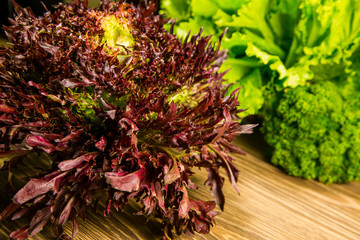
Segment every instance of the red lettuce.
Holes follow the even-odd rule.
[[[182,43],[175,35],[164,30],[163,26],[169,20],[155,14],[156,6],[152,3],[140,6],[104,1],[96,9],[87,9],[87,1],[76,0],[72,3],[60,4],[54,13],[46,12],[43,16],[36,18],[30,9],[24,9],[14,3],[17,16],[5,30],[8,38],[12,43],[10,47],[0,49],[0,166],[11,170],[12,162],[31,152],[45,152],[52,161],[52,169],[42,176],[35,176],[14,196],[13,201],[1,214],[0,219],[13,214],[13,219],[30,216],[30,224],[13,232],[9,237],[21,239],[37,234],[48,221],[59,227],[69,220],[77,233],[77,217],[85,217],[85,208],[96,202],[99,197],[107,194],[107,207],[103,214],[108,215],[111,207],[123,209],[130,198],[138,201],[144,208],[138,213],[161,218],[164,224],[164,237],[172,238],[174,233],[207,233],[213,222],[215,203],[190,199],[187,189],[197,189],[190,179],[193,167],[206,168],[208,173],[208,184],[217,204],[223,209],[225,200],[222,191],[224,180],[219,174],[219,168],[224,167],[231,183],[237,189],[238,170],[232,162],[229,152],[243,153],[240,149],[229,144],[235,135],[252,132],[252,125],[239,125],[235,115],[239,112],[237,98],[238,90],[225,98],[226,89],[222,83],[223,74],[217,71],[227,56],[225,51],[219,51],[220,42],[216,48],[209,43],[210,37],[201,37],[201,32]]]

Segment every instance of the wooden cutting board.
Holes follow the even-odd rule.
[[[246,136],[236,140],[235,144],[242,146],[248,152],[246,156],[236,156],[236,166],[241,170],[238,184],[241,194],[237,194],[227,180],[224,185],[224,192],[226,199],[224,212],[216,217],[216,224],[208,235],[196,235],[192,237],[182,235],[177,239],[206,239],[210,240],[269,239],[279,240],[284,239],[325,240],[360,239],[360,182],[327,185],[314,181],[292,177],[287,175],[277,168],[268,163],[264,156],[265,144],[258,136]],[[146,223],[144,216],[134,216],[135,209],[129,205],[124,212],[117,212],[113,210],[109,217],[105,218],[100,210],[95,213],[89,210],[85,221],[80,223],[80,231],[75,239],[84,240],[104,240],[127,239],[133,240],[140,239],[146,240],[159,239],[162,231],[160,223],[153,221]],[[195,170],[196,174],[192,180],[200,187],[197,191],[192,191],[192,197],[203,200],[212,200],[208,187],[202,184],[206,179],[205,171]],[[0,239],[8,239],[7,235],[18,227],[20,223],[7,220],[0,223]],[[6,204],[9,200],[9,196],[4,194],[4,173],[0,172],[1,181],[0,210],[4,209]],[[55,239],[51,236],[49,229],[45,228],[43,232],[31,238],[35,240]],[[69,223],[65,231],[71,236]]]

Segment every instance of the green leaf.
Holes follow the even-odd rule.
[[[254,70],[245,75],[240,81],[230,87],[228,91],[230,93],[237,88],[242,87],[242,88],[239,92],[239,96],[240,108],[247,109],[246,112],[240,114],[240,116],[244,116],[244,114],[249,115],[257,113],[264,103],[264,99],[262,85],[262,78],[259,69],[254,69]]]
[[[160,14],[167,14],[167,16],[178,19],[176,20],[178,21],[185,20],[190,16],[189,13],[189,0],[178,0],[174,1],[170,0],[163,0],[161,1],[161,5],[162,11],[161,9]]]
[[[216,25],[222,27],[220,26],[225,26],[227,22],[233,21],[232,20],[232,16],[227,13],[224,11],[220,9],[218,9],[216,13],[212,18]]]
[[[128,48],[133,46],[135,44],[134,39],[131,33],[127,22],[121,22],[116,16],[112,15],[110,16],[102,18],[102,22],[101,26],[104,31],[103,42],[106,43],[109,47],[114,48],[119,48],[124,47]]]
[[[360,2],[355,0],[269,0],[190,0],[191,19],[186,22],[180,22],[177,33],[184,37],[191,28],[193,34],[204,25],[204,33],[218,36],[226,27],[230,27],[222,42],[222,49],[228,49],[229,58],[222,67],[223,71],[230,69],[225,78],[229,83],[242,82],[244,77],[258,68],[262,76],[262,84],[260,88],[264,89],[274,84],[277,90],[306,84],[311,81],[334,80],[341,78],[352,78],[355,82],[360,76],[358,69],[360,65],[360,35]],[[206,4],[210,5],[209,9],[202,7]],[[219,7],[215,12],[214,4]],[[254,83],[253,87],[259,85]],[[245,87],[241,92],[246,91]]]
[[[246,4],[242,5],[242,7],[237,11],[237,15],[233,15],[232,21],[228,22],[224,22],[225,25],[229,27],[243,28],[252,29],[257,29],[265,39],[273,40],[274,36],[266,21],[264,17],[269,10],[269,4],[264,4],[264,0],[253,0]]]
[[[212,0],[198,0],[196,1],[191,1],[190,6],[191,4],[192,13],[194,16],[198,16],[211,17],[217,12],[218,8],[218,7],[214,1]]]
[[[228,12],[235,12],[243,5],[249,2],[251,0],[215,0],[216,4],[222,9]]]
[[[204,18],[198,17],[194,17],[196,18],[191,18],[186,22],[182,22],[175,28],[175,32],[177,36],[183,39],[187,36],[188,32],[191,31],[192,35],[198,33],[202,27],[206,26],[203,31],[203,35],[215,35],[220,34],[215,30],[214,25],[215,24],[211,21]]]
[[[279,79],[281,79],[287,76],[287,72],[285,67],[282,62],[279,56],[275,55],[271,55],[263,51],[262,51],[258,48],[252,43],[250,42],[246,51],[246,54],[250,57],[254,56],[255,57],[259,59],[263,64],[269,65],[270,69],[278,72],[279,74]]]
[[[249,72],[251,68],[245,65],[249,64],[251,67],[251,64],[257,64],[257,63],[256,59],[255,61],[251,59],[239,59],[231,58],[226,60],[223,64],[220,69],[220,71],[223,71],[230,70],[224,77],[228,83],[235,83],[239,81],[243,76]]]

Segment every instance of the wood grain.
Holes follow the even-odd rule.
[[[286,239],[323,240],[360,239],[360,182],[327,185],[317,182],[289,176],[267,162],[264,156],[265,146],[263,142],[255,137],[251,144],[247,144],[249,137],[236,140],[236,144],[241,145],[248,152],[247,156],[236,156],[236,166],[241,170],[238,184],[241,194],[237,194],[227,180],[224,186],[224,192],[226,199],[225,210],[216,218],[216,226],[211,229],[211,233],[207,235],[197,235],[193,237],[182,235],[176,239],[236,240],[247,239]],[[80,231],[75,239],[84,240],[90,240],[141,239],[146,240],[159,239],[161,235],[161,224],[153,220],[145,224],[144,216],[133,216],[137,204],[132,204],[123,212],[112,212],[108,218],[103,217],[100,211],[95,213],[88,211],[86,220],[80,223]],[[212,200],[208,187],[202,185],[206,178],[206,173],[196,169],[193,181],[197,183],[199,190],[190,192],[193,198],[204,200]],[[18,227],[20,223],[7,220],[0,224],[0,239],[7,239],[7,235]],[[34,240],[52,239],[49,229],[45,229],[42,233],[32,238]],[[2,179],[0,202],[0,211],[10,199],[3,193],[4,184]],[[65,225],[65,231],[71,236],[70,225]]]

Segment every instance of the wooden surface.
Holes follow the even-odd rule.
[[[228,180],[224,185],[224,191],[226,202],[224,211],[216,217],[216,226],[211,229],[211,233],[207,235],[197,235],[193,237],[181,236],[177,239],[222,239],[226,240],[253,239],[286,239],[323,240],[360,239],[360,182],[338,185],[327,185],[313,181],[305,180],[288,176],[278,169],[269,164],[264,157],[264,144],[256,139],[252,144],[245,144],[243,139],[236,141],[248,152],[248,156],[236,156],[236,166],[241,170],[238,184],[241,194],[237,195]],[[146,240],[159,239],[161,235],[161,224],[154,221],[145,224],[145,218],[141,216],[133,216],[133,207],[127,207],[126,212],[118,212],[114,210],[108,218],[104,218],[100,210],[95,214],[89,211],[85,222],[80,222],[80,231],[75,239],[88,240],[142,239]],[[208,187],[202,185],[207,176],[205,172],[197,170],[193,180],[199,185],[200,189],[192,193],[192,197],[204,200],[212,200]],[[20,223],[7,220],[0,224],[0,239],[7,239],[7,234],[18,227]],[[48,228],[43,233],[31,238],[35,240],[51,239]],[[9,196],[0,195],[1,204],[0,211],[4,208]],[[66,225],[66,231],[70,236],[69,225]],[[0,189],[5,188],[2,183]]]

